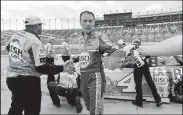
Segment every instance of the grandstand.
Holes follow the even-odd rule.
[[[170,37],[178,34],[182,34],[182,11],[178,11],[176,12],[170,12],[158,13],[142,15],[132,15],[132,12],[121,13],[105,14],[103,19],[96,20],[96,27],[97,31],[104,33],[115,43],[120,39],[124,39],[126,42],[130,42],[134,39],[138,38],[145,42],[152,42],[161,41]],[[43,30],[42,34],[40,37],[45,39],[52,37],[56,38],[59,42],[63,40],[63,38],[67,36],[67,37],[71,39],[71,44],[73,44],[77,43],[77,39],[76,39],[80,34],[81,29],[63,29],[57,30],[59,29],[55,29],[53,30]],[[13,34],[18,31],[12,30],[1,30],[1,45],[5,45],[6,43]],[[60,44],[62,43],[55,42],[55,44]]]
[[[170,12],[158,13],[142,15],[132,15],[132,12],[121,13],[105,14],[104,15],[104,19],[102,20],[96,20],[96,26],[99,27],[104,26],[102,25],[109,26],[136,26],[140,24],[151,24],[162,23],[169,22],[182,21],[182,11],[178,11],[174,12]]]

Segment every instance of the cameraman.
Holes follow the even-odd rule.
[[[66,97],[68,103],[72,105],[72,106],[76,106],[76,112],[79,113],[81,112],[83,108],[80,101],[80,97],[79,96],[81,95],[80,90],[80,81],[81,77],[77,72],[76,74],[74,66],[73,61],[69,60],[65,62],[65,66],[67,66],[64,68],[64,72],[60,73],[58,77],[57,82],[53,81],[51,81],[48,83],[48,87],[51,92],[53,92],[53,94],[57,97],[58,101],[54,103],[59,103],[60,105],[60,101],[57,95],[62,96]]]

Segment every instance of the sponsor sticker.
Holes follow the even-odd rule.
[[[10,56],[11,60],[15,61],[16,62],[21,60],[23,51],[22,51],[19,40],[15,39],[13,39],[10,44]]]
[[[39,53],[39,57],[46,57],[46,51],[43,45],[40,49]]]
[[[85,51],[81,51],[79,55],[79,59],[80,65],[81,68],[85,68],[88,67],[88,66],[91,62],[91,57],[89,52],[84,50]]]
[[[181,79],[182,75],[182,68],[173,68],[173,70],[172,68],[175,80],[180,79]]]
[[[166,68],[162,67],[155,67],[153,71],[153,80],[157,88],[157,90],[159,94],[163,94],[166,95],[167,94],[168,96],[169,92],[169,80]]]

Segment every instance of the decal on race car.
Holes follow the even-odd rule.
[[[180,79],[182,76],[182,69],[180,68],[173,68],[172,71],[173,71],[174,79]]]
[[[134,92],[135,90],[135,86],[132,84],[134,83],[133,72],[130,73],[123,78],[121,80],[117,81],[116,87],[123,87],[121,91],[124,92]]]
[[[169,87],[168,89],[169,83],[169,79],[167,73],[166,67],[155,67],[153,71],[153,76],[152,74],[153,80],[157,88],[158,93],[161,94],[168,95],[169,93]]]
[[[149,66],[152,67],[156,67],[158,65],[158,61],[156,56],[151,56],[148,61],[149,62]]]

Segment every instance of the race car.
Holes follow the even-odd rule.
[[[164,57],[160,56],[162,57],[150,57],[148,60],[149,65],[152,78],[157,88],[157,90],[161,97],[164,102],[168,102],[172,101],[174,102],[183,103],[182,96],[182,64],[183,66],[182,60],[182,56],[178,56]],[[134,99],[136,94],[135,87],[133,72],[133,64],[132,66],[124,67],[121,69],[119,68],[114,70],[110,70],[107,68],[104,69],[106,77],[106,89],[105,96],[106,98],[125,99],[132,100]],[[150,97],[150,101],[154,101],[153,97],[147,84],[144,78],[143,77],[142,86],[143,94],[143,98],[147,100],[147,102]],[[104,58],[106,62],[106,60],[108,58]]]
[[[171,101],[182,103],[183,103],[182,98],[182,64],[183,66],[182,59],[182,55],[178,56],[164,57],[151,57],[149,60],[150,71],[154,81],[157,87],[157,89],[162,98],[163,101],[168,103]],[[123,69],[118,68],[118,69],[113,70],[109,70],[108,68],[104,66],[104,70],[106,77],[106,86],[104,98],[124,99],[131,100],[135,99],[136,94],[133,73],[133,66],[124,67]],[[146,82],[144,78],[142,85],[144,99],[152,101],[154,101],[154,100]],[[81,73],[79,71],[79,67],[76,67],[76,68],[77,73]],[[107,61],[107,56],[103,56],[103,62],[105,58]],[[75,65],[78,66],[78,64]]]
[[[175,69],[177,68],[173,69],[173,71],[174,77],[172,79],[168,79],[170,80],[170,86],[169,84],[170,89],[170,93],[169,97],[171,101],[177,102],[179,103],[183,103],[182,92],[183,94],[182,89],[182,77],[183,79],[182,70],[183,63],[182,60],[182,56],[173,56],[175,57],[171,57],[175,59],[178,65],[176,66],[181,66],[180,69]]]

